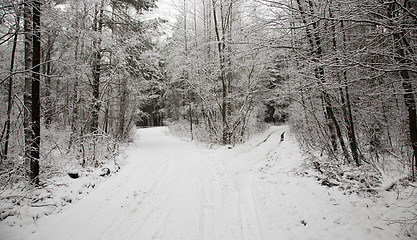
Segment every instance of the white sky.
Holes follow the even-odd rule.
[[[178,0],[157,0],[156,4],[158,7],[149,12],[145,12],[144,15],[145,18],[153,18],[160,17],[160,18],[168,20],[171,24],[175,22],[176,20],[176,16],[178,13],[175,6],[175,2],[178,2]]]

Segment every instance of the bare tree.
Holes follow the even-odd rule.
[[[33,27],[33,39],[32,41],[33,45],[32,74],[32,98],[31,111],[32,119],[31,123],[32,129],[32,139],[30,159],[30,178],[34,184],[39,184],[39,169],[40,149],[41,135],[40,137],[41,120],[40,116],[41,112],[40,91],[40,82],[41,48],[41,34],[40,23],[41,5],[40,1],[35,0],[33,3],[32,17]]]

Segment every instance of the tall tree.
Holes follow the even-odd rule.
[[[40,17],[41,11],[41,4],[39,0],[34,0],[33,3],[32,17],[33,27],[33,37],[32,41],[33,45],[32,78],[32,102],[31,109],[32,119],[31,123],[32,127],[32,133],[31,156],[30,168],[31,172],[30,177],[34,184],[39,184],[39,170],[40,148],[41,137],[40,134],[41,127],[40,116],[41,112],[40,91],[40,76],[41,54],[41,32],[40,25],[41,21]]]
[[[94,54],[92,68],[93,76],[93,80],[91,85],[92,89],[92,101],[91,124],[91,133],[97,133],[99,125],[99,116],[101,104],[100,93],[100,77],[102,68],[101,65],[102,51],[101,46],[102,40],[103,18],[104,4],[104,0],[103,0],[95,4],[95,10],[93,24],[93,31],[97,33],[93,41],[93,48]]]
[[[24,156],[27,166],[30,166],[31,161],[31,152],[32,136],[32,132],[30,123],[32,119],[31,114],[31,107],[32,99],[31,95],[32,69],[32,8],[32,0],[25,0],[24,3],[24,41],[24,61],[25,77],[23,97],[24,104],[23,108],[24,114],[23,118],[24,136]],[[27,169],[30,176],[30,167]]]
[[[10,69],[9,84],[8,88],[7,107],[7,120],[6,120],[4,132],[3,131],[2,136],[3,138],[3,133],[5,138],[4,142],[4,147],[2,151],[0,162],[0,164],[3,160],[8,158],[8,154],[10,135],[11,122],[11,118],[13,102],[13,74],[15,62],[16,49],[17,45],[18,33],[20,30],[20,8],[16,8],[16,14],[15,19],[16,17],[16,22],[14,34],[13,43],[11,52]]]
[[[409,133],[412,150],[413,151],[412,158],[413,158],[412,169],[413,180],[416,181],[417,167],[417,117],[415,91],[413,84],[415,81],[408,69],[409,65],[416,65],[411,59],[415,58],[415,45],[413,49],[410,43],[409,36],[414,34],[407,33],[407,27],[410,23],[412,25],[417,23],[416,15],[412,14],[413,8],[412,10],[411,3],[407,0],[403,1],[395,1],[389,4],[388,13],[388,17],[394,21],[392,22],[398,22],[398,26],[394,26],[393,30],[393,38],[395,49],[397,54],[395,58],[401,68],[399,74],[404,92],[403,96],[406,108],[408,112],[408,117]]]

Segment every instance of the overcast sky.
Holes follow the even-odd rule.
[[[148,18],[154,18],[159,17],[167,20],[171,23],[174,23],[176,19],[176,15],[178,12],[175,6],[175,2],[177,2],[180,0],[157,0],[156,4],[158,7],[149,12],[145,12],[144,15]]]

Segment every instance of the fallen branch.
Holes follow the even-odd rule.
[[[14,198],[20,198],[25,196],[19,195],[10,195],[8,196],[4,196],[0,197],[0,200]]]
[[[255,148],[266,142],[271,136],[273,134],[279,130],[275,130],[273,131],[262,141],[255,146]]]
[[[34,207],[41,207],[52,206],[56,206],[56,203],[46,203],[42,204],[32,204],[29,206]]]
[[[408,178],[408,176],[400,176],[402,177],[398,177],[390,182],[391,183],[384,185],[386,186],[381,186],[380,190],[383,191],[390,191],[397,183],[402,181]]]

